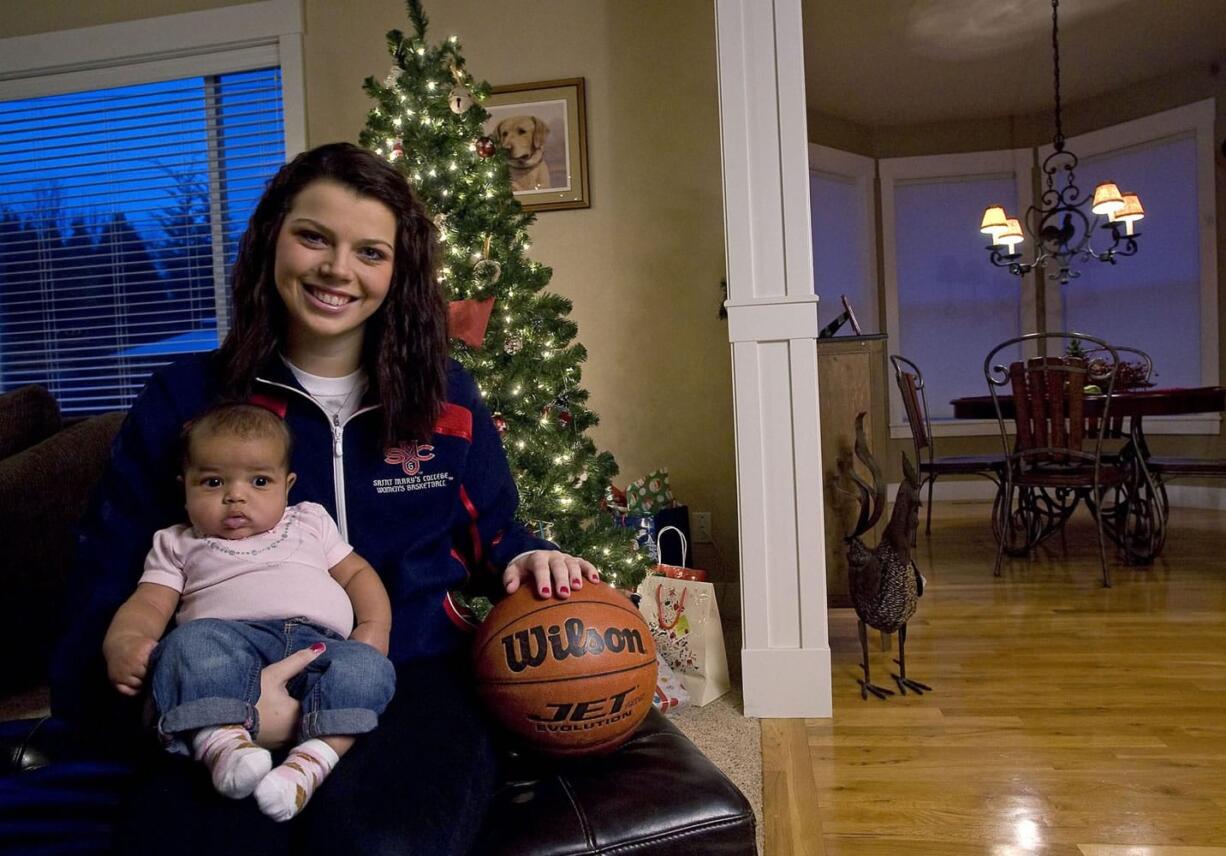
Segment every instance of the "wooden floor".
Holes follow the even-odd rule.
[[[917,559],[930,585],[909,628],[908,675],[933,686],[931,695],[861,700],[856,681],[860,652],[852,610],[831,611],[834,718],[762,721],[764,811],[767,855],[874,856],[878,854],[1142,856],[1226,856],[1226,513],[1175,508],[1167,553],[1149,570],[1113,564],[1114,588],[1102,589],[1092,522],[1081,511],[1070,524],[1063,555],[1058,537],[1033,560],[1007,559],[1002,579],[990,575],[994,553],[986,505],[937,504],[930,538],[920,532]],[[883,652],[873,631],[869,651],[875,680],[886,683],[896,651]]]

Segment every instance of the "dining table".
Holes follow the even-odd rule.
[[[1226,411],[1226,386],[1205,386],[1201,387],[1131,388],[1114,391],[1110,397],[1100,394],[1087,394],[1084,399],[1084,416],[1093,430],[1102,432],[1104,441],[1119,440],[1119,448],[1110,453],[1111,463],[1123,469],[1124,481],[1107,496],[1042,495],[1041,501],[1030,503],[1042,519],[1030,530],[1033,534],[1020,543],[1007,545],[1009,553],[1025,553],[1062,527],[1081,498],[1104,522],[1104,530],[1130,564],[1151,564],[1161,553],[1165,543],[1170,505],[1162,479],[1145,465],[1150,455],[1144,432],[1144,417],[1185,415]],[[960,397],[952,400],[954,419],[997,420],[998,414],[992,395]],[[1010,510],[1000,508],[1006,489],[1003,479],[998,490],[993,517],[996,538],[1007,537],[1000,515]],[[1009,423],[1015,415],[1011,395],[997,394],[1001,418]],[[1108,415],[1107,423],[1101,423],[1104,412]]]

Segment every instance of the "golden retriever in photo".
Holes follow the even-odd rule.
[[[547,188],[552,185],[549,169],[543,160],[545,143],[549,133],[549,128],[545,121],[530,115],[517,115],[505,118],[497,124],[497,133],[499,145],[508,151],[512,187],[514,191],[529,191]]]

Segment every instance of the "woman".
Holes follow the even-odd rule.
[[[447,354],[446,306],[434,276],[434,226],[400,174],[378,157],[350,144],[332,144],[301,154],[275,175],[250,220],[233,270],[234,314],[230,332],[218,353],[189,357],[155,374],[133,406],[113,448],[113,458],[82,532],[70,624],[53,672],[53,710],[115,737],[137,721],[137,711],[107,691],[100,653],[103,632],[115,611],[134,588],[153,533],[183,517],[177,439],[184,424],[219,399],[251,400],[280,413],[294,434],[295,502],[317,502],[331,512],[345,538],[380,572],[393,610],[389,655],[397,670],[397,691],[375,732],[364,736],[298,819],[278,827],[249,802],[220,800],[197,765],[153,751],[144,758],[120,834],[121,850],[163,853],[168,844],[204,853],[465,853],[477,836],[491,792],[495,769],[487,729],[467,682],[465,634],[448,592],[476,576],[511,592],[530,581],[540,597],[562,596],[599,577],[595,568],[529,533],[513,520],[518,500],[496,429],[471,378]],[[284,689],[312,656],[307,650],[263,670],[256,742],[275,747],[289,741],[298,706]]]

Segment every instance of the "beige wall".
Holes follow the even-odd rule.
[[[197,11],[241,4],[245,0],[4,0],[0,20],[0,38],[27,35],[134,20],[149,17]]]
[[[1226,124],[1226,77],[1206,65],[1183,69],[1089,101],[1065,105],[1063,112],[1064,131],[1068,137],[1209,98],[1216,98],[1215,159],[1218,165],[1215,172],[1218,219],[1219,382],[1226,381],[1226,236],[1222,213],[1226,208],[1226,173],[1221,169],[1222,155],[1217,147]],[[1052,122],[1050,113],[990,120],[935,123],[923,125],[868,127],[812,112],[806,117],[810,141],[878,158],[954,153],[1041,145],[1050,142]],[[1179,437],[1157,436],[1149,438],[1154,453],[1226,457],[1226,436]],[[999,437],[949,438],[938,440],[939,454],[973,454],[999,451]],[[894,482],[901,477],[898,450],[911,450],[910,439],[893,440],[887,477]],[[985,276],[1002,276],[1002,288],[1010,277],[985,266]],[[1141,252],[1161,251],[1142,243]],[[884,306],[884,291],[880,292],[878,305]],[[1040,287],[1051,285],[1040,279]],[[885,327],[882,316],[879,329]]]
[[[441,0],[425,3],[434,41],[458,34],[471,73],[496,85],[580,76],[586,78],[591,208],[543,213],[532,230],[532,256],[555,271],[549,288],[572,299],[580,340],[590,352],[582,380],[603,423],[592,432],[597,445],[614,453],[622,469],[621,484],[661,465],[670,467],[676,495],[693,510],[710,510],[723,568],[710,550],[700,550],[698,558],[721,578],[732,578],[737,554],[731,379],[726,323],[718,318],[724,262],[714,18],[711,0],[583,0],[517,0],[513,3]],[[412,30],[400,0],[305,0],[305,70],[309,145],[357,138],[370,105],[360,86],[368,74],[381,78],[390,66],[383,35],[390,29]],[[222,0],[93,0],[89,3],[7,0],[0,36],[21,35],[234,4]]]

